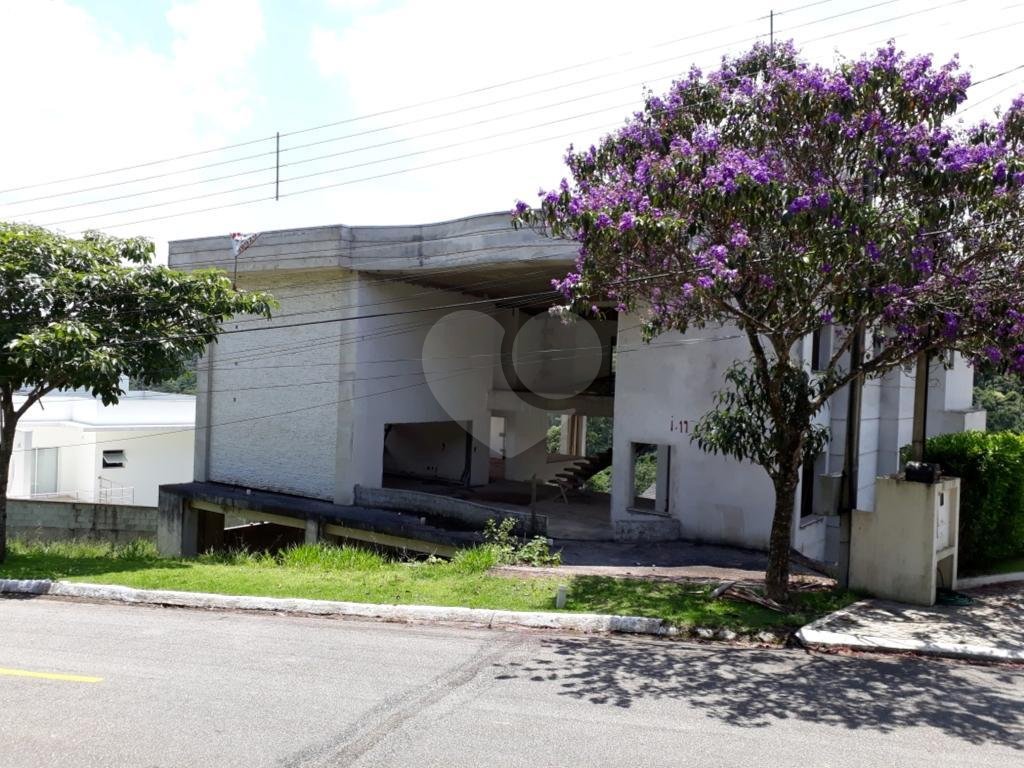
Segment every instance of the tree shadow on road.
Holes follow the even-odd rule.
[[[544,640],[544,651],[529,661],[505,666],[498,679],[520,679],[560,683],[562,695],[601,705],[628,708],[645,699],[681,701],[733,726],[761,729],[781,720],[797,720],[851,729],[887,733],[908,727],[930,726],[971,744],[997,744],[1024,750],[1024,668],[983,668],[908,657],[844,657],[737,648],[715,649],[674,644],[575,638]]]

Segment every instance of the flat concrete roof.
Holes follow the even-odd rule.
[[[577,243],[549,237],[532,230],[514,230],[508,212],[495,212],[435,223],[395,226],[357,226],[335,225],[264,232],[237,260],[238,276],[339,269],[393,276],[414,283],[476,295],[499,298],[550,289],[551,280],[565,275],[575,262]],[[219,268],[231,273],[237,269],[228,233],[214,236],[169,242],[169,265],[180,270]]]

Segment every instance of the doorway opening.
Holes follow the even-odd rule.
[[[631,447],[629,487],[630,491],[630,508],[634,510],[664,515],[669,515],[669,483],[671,467],[671,446],[665,444],[643,443],[632,442]]]

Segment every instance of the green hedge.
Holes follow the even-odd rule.
[[[946,475],[962,478],[961,489],[959,554],[961,568],[973,569],[1003,559],[1024,555],[1024,435],[1012,432],[964,432],[939,436],[928,440],[925,452],[926,461],[938,463]]]

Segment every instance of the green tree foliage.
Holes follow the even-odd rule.
[[[974,395],[975,405],[987,410],[987,428],[996,432],[1005,431],[1024,433],[1024,381],[1019,374],[999,374],[981,368],[976,371]]]
[[[222,322],[240,313],[270,316],[273,300],[265,294],[237,292],[223,273],[211,269],[186,274],[152,264],[153,244],[142,238],[120,239],[93,232],[76,239],[26,224],[0,223],[0,562],[6,556],[6,494],[17,421],[46,394],[55,390],[85,388],[108,405],[118,402],[122,375],[148,386],[182,376],[188,363],[217,338]]]
[[[186,368],[179,376],[145,386],[145,388],[152,391],[179,394],[195,395],[197,391],[197,371],[198,359],[193,359],[188,364]],[[138,387],[136,382],[132,380],[131,385],[133,389]]]
[[[1002,559],[1024,555],[1024,435],[1008,432],[966,432],[939,436],[926,441],[925,460],[940,464],[947,474],[962,478],[960,514],[959,555],[961,567],[978,568]]]

